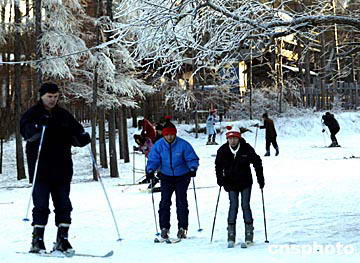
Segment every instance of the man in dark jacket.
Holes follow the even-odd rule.
[[[218,149],[215,162],[215,167],[218,185],[223,187],[229,194],[230,206],[228,216],[228,246],[233,247],[235,243],[236,229],[236,222],[239,205],[239,193],[241,193],[241,206],[243,213],[243,218],[245,225],[245,243],[253,243],[253,219],[250,204],[251,189],[253,181],[250,166],[252,164],[256,172],[257,180],[261,189],[264,187],[264,180],[262,162],[261,158],[256,154],[254,149],[242,138],[239,130],[227,126],[228,131],[226,133],[227,142]]]
[[[154,178],[154,173],[159,169],[158,176],[160,180],[161,199],[159,207],[159,220],[161,232],[161,237],[167,240],[170,227],[170,211],[172,194],[175,192],[176,196],[176,207],[178,222],[178,229],[177,238],[186,238],[188,227],[188,214],[189,214],[187,198],[187,191],[191,178],[196,176],[196,172],[199,165],[199,159],[190,143],[176,136],[177,131],[175,126],[170,121],[164,125],[162,132],[163,136],[164,137],[155,143],[149,154],[146,170],[148,178]]]
[[[67,111],[57,105],[59,94],[59,90],[57,85],[53,83],[44,83],[39,90],[40,96],[39,102],[24,113],[20,121],[20,126],[21,134],[27,142],[26,149],[30,182],[34,184],[32,195],[34,207],[32,212],[33,216],[33,220],[32,224],[34,227],[30,252],[35,253],[40,253],[46,250],[43,239],[45,227],[48,221],[49,209],[49,198],[51,194],[53,202],[55,215],[55,223],[58,228],[57,236],[54,250],[58,250],[64,252],[70,252],[72,248],[68,240],[68,232],[71,221],[70,215],[72,210],[71,202],[69,197],[70,189],[70,184],[73,172],[73,167],[71,155],[71,146],[84,146],[90,142],[90,138],[89,134],[85,132],[81,124]],[[42,146],[40,147],[41,136],[43,139]],[[37,173],[34,172],[37,162]],[[38,154],[39,147],[42,152]]]
[[[322,116],[323,124],[327,126],[329,129],[330,133],[330,137],[332,141],[332,143],[328,146],[331,147],[339,147],[339,145],[337,139],[335,135],[339,132],[340,128],[338,121],[335,119],[334,115],[329,112],[326,112],[325,115]],[[323,129],[322,132],[325,132],[325,129]]]
[[[279,149],[276,138],[277,138],[277,135],[273,120],[269,118],[267,113],[263,113],[262,117],[264,121],[264,125],[262,126],[258,126],[260,125],[256,124],[255,127],[259,127],[261,129],[265,129],[266,149],[266,154],[263,156],[270,156],[270,145],[272,144],[276,151],[275,155],[278,156],[279,154]]]

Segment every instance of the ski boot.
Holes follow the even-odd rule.
[[[270,156],[270,151],[266,151],[265,155],[263,156]]]
[[[279,148],[278,147],[274,149],[276,149],[275,157],[276,156],[280,155],[279,154]]]
[[[43,238],[44,238],[44,234],[45,226],[43,225],[35,225],[33,231],[32,236],[32,240],[31,247],[29,252],[32,253],[44,253],[46,250]]]
[[[64,253],[74,253],[74,251],[71,245],[68,240],[68,238],[69,224],[59,224],[58,229],[57,235],[56,242],[54,246],[53,251],[60,251]]]
[[[228,248],[233,248],[235,246],[236,230],[236,225],[234,224],[228,224],[228,229],[227,227],[228,233]]]
[[[337,147],[337,142],[336,141],[332,141],[332,143],[327,147]]]
[[[212,143],[213,142],[209,141],[205,144],[208,145],[212,145]]]
[[[218,145],[218,143],[214,141],[210,144],[214,145]]]
[[[166,239],[170,238],[169,237],[168,233],[169,235],[169,229],[164,228],[162,229],[161,230],[161,238]]]
[[[177,235],[178,238],[181,239],[186,239],[187,237],[187,230],[183,228],[179,228]]]
[[[249,224],[245,223],[245,243],[248,244],[253,243],[253,234],[254,236],[253,232],[254,228],[252,223]]]

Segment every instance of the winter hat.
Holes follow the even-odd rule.
[[[166,115],[165,117],[164,115],[164,119],[167,121],[171,120],[172,118],[173,117],[169,115]]]
[[[176,135],[177,131],[177,130],[174,124],[169,121],[170,122],[167,122],[164,126],[163,131],[162,129],[162,134],[163,136],[170,135]]]
[[[231,126],[226,126],[227,131],[226,134],[226,138],[234,137],[241,138],[241,135],[240,130]]]
[[[49,93],[55,93],[59,92],[59,90],[58,86],[54,83],[53,83],[47,82],[49,83],[43,83],[40,88],[39,90],[40,96],[41,98],[44,94]]]
[[[265,113],[261,116],[264,118],[268,118],[268,113]]]

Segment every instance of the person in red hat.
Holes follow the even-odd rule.
[[[251,163],[255,170],[258,183],[261,189],[265,186],[264,179],[262,161],[260,157],[256,153],[252,146],[245,141],[241,136],[241,131],[228,125],[226,134],[227,142],[218,149],[215,162],[215,167],[218,185],[226,190],[229,195],[230,205],[228,215],[228,246],[233,247],[235,243],[236,229],[236,222],[239,205],[239,195],[241,192],[241,206],[243,213],[243,218],[245,225],[245,243],[253,243],[253,219],[250,204],[251,191],[253,182],[250,166]]]
[[[161,238],[165,239],[169,239],[170,221],[170,211],[172,194],[175,192],[176,196],[176,208],[178,223],[178,229],[177,238],[186,238],[188,227],[188,213],[189,215],[187,196],[187,191],[191,178],[196,176],[196,172],[199,165],[199,159],[190,143],[181,138],[176,136],[177,130],[173,123],[169,122],[164,125],[162,132],[163,138],[159,139],[154,145],[149,154],[146,170],[148,178],[153,179],[156,171],[159,170],[157,174],[160,181],[161,200],[159,206],[159,221],[161,232]]]
[[[208,138],[207,145],[218,145],[215,140],[216,138],[216,133],[215,124],[217,120],[216,119],[216,111],[217,110],[213,109],[209,111],[209,115],[206,122],[206,131],[208,135]]]

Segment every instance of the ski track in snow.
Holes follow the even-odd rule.
[[[133,183],[132,159],[129,165],[119,162],[119,179],[110,179],[106,169],[102,169],[102,175],[119,227],[122,241],[116,242],[117,234],[101,187],[98,182],[92,182],[91,161],[86,148],[73,148],[74,175],[71,193],[71,198],[74,209],[72,215],[73,222],[70,229],[69,239],[76,251],[82,253],[102,254],[114,249],[114,256],[105,259],[93,258],[43,258],[32,255],[19,255],[15,251],[27,251],[30,245],[32,228],[29,222],[23,222],[30,193],[26,180],[16,182],[15,140],[5,143],[3,173],[0,177],[1,226],[0,237],[0,262],[13,263],[26,262],[30,263],[47,262],[147,262],[238,262],[246,260],[257,262],[359,262],[360,242],[360,194],[358,188],[360,184],[360,159],[343,159],[343,157],[360,156],[360,112],[346,113],[335,114],[341,126],[341,130],[337,136],[342,148],[313,148],[314,145],[323,146],[331,143],[327,133],[321,134],[321,112],[306,117],[274,119],[278,134],[279,156],[262,157],[264,167],[265,184],[264,193],[269,244],[265,242],[261,195],[255,175],[251,203],[254,220],[254,237],[255,245],[246,249],[241,249],[239,245],[244,236],[244,229],[241,210],[239,210],[237,228],[237,246],[231,250],[227,248],[226,222],[229,202],[226,192],[222,191],[217,216],[213,242],[209,243],[218,191],[214,170],[214,155],[219,146],[206,146],[206,135],[202,134],[196,139],[184,131],[190,129],[191,125],[178,125],[178,135],[191,142],[200,158],[200,165],[196,181],[196,187],[215,186],[196,190],[197,195],[202,232],[198,232],[198,227],[193,190],[188,190],[189,210],[189,239],[176,244],[157,244],[153,242],[156,233],[152,208],[151,195],[139,191],[140,186],[117,186],[118,184]],[[335,246],[337,242],[352,247],[354,251],[349,255],[338,253],[307,253],[279,251],[275,249],[281,245],[308,246],[314,243]],[[56,229],[54,225],[54,215],[52,211],[45,233],[46,249],[51,249],[56,236]],[[265,153],[264,130],[259,130],[256,148],[257,153],[261,156]],[[177,224],[174,198],[172,207],[171,228],[170,237],[176,237]],[[254,147],[255,135],[255,127],[252,133],[245,133],[244,138]],[[145,158],[141,155],[136,155],[136,168],[143,168]],[[248,127],[257,121],[241,121],[235,123],[240,126]],[[161,195],[155,192],[154,196],[157,210]],[[131,144],[133,134],[139,132],[131,128],[129,132],[129,139]],[[216,141],[225,143],[224,135]],[[136,180],[144,174],[136,173]]]

